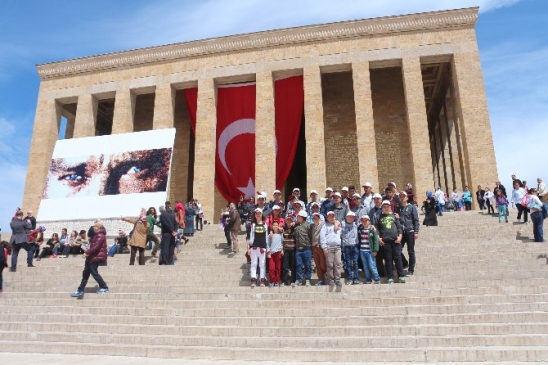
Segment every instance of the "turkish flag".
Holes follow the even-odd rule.
[[[228,201],[238,201],[241,195],[248,199],[255,196],[255,120],[256,98],[256,87],[254,83],[235,85],[219,86],[217,96],[217,124],[216,133],[217,141],[216,146],[215,183],[222,196]]]

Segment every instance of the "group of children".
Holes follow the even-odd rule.
[[[268,259],[269,286],[274,287],[288,285],[311,286],[312,261],[314,261],[318,278],[316,285],[342,286],[341,276],[344,266],[346,275],[346,285],[362,284],[359,275],[359,262],[363,266],[365,284],[380,284],[380,277],[377,267],[377,255],[381,249],[388,283],[394,283],[393,273],[395,262],[398,282],[405,283],[405,276],[402,258],[402,247],[405,241],[404,234],[404,215],[415,220],[411,225],[418,227],[418,216],[416,206],[408,203],[406,193],[400,195],[401,207],[407,207],[395,214],[389,200],[379,200],[367,214],[357,214],[349,208],[342,220],[336,220],[336,211],[330,210],[324,215],[314,208],[310,215],[301,207],[305,204],[295,204],[296,210],[282,218],[279,213],[281,206],[274,205],[270,214],[265,217],[260,206],[254,209],[250,226],[247,253],[251,263],[251,287],[266,286],[266,263]],[[413,249],[413,267],[415,265]],[[413,275],[410,269],[407,275]]]

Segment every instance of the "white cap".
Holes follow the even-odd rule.
[[[329,211],[328,210],[327,215],[335,215],[335,212],[333,211]]]
[[[332,195],[336,196],[341,197],[341,194],[338,192],[336,192]]]
[[[281,210],[280,206],[276,205],[275,204],[272,208],[272,210]]]
[[[265,199],[266,201],[266,196],[261,194],[259,196],[258,194],[258,199]]]
[[[316,190],[311,190],[310,194],[318,194]]]
[[[258,212],[262,213],[264,211],[262,209],[257,207],[257,208],[254,209],[254,212]]]
[[[341,188],[341,191],[348,191],[348,187],[345,186]]]
[[[348,211],[346,215],[347,216],[355,216],[355,213],[352,211]]]
[[[304,206],[303,202],[299,200],[296,201],[292,204],[299,204],[302,208]]]
[[[313,214],[312,212],[312,216],[320,216],[322,215],[318,212],[314,212]]]
[[[307,215],[306,211],[302,210],[300,211],[299,211],[298,215],[304,218],[307,218],[308,217],[308,213]]]
[[[388,183],[386,184],[388,185],[392,185],[395,189],[397,187],[395,182],[390,182]]]
[[[320,206],[317,202],[313,202],[310,207],[313,208],[311,207],[317,206],[315,207],[320,207]]]
[[[377,193],[373,195],[373,199],[378,198],[382,199],[382,196],[378,193]]]
[[[368,187],[372,188],[372,184],[369,182],[367,182],[363,184],[362,187]]]
[[[327,191],[331,191],[332,193],[333,189],[330,187],[328,187],[324,190]]]
[[[297,191],[300,192],[300,189],[296,187],[296,188],[293,189],[293,192]]]
[[[387,205],[391,205],[390,201],[386,200],[385,199],[382,203],[382,206]]]
[[[355,198],[353,197],[361,198],[361,196],[359,194],[355,193],[355,195],[354,193],[352,197]]]
[[[366,214],[367,215],[363,215],[359,218],[361,219],[365,219],[370,220],[370,217]]]
[[[399,191],[399,195],[403,195],[407,196],[407,193],[406,192],[402,190],[403,191]]]
[[[281,194],[281,191],[279,190],[275,190],[273,194]]]

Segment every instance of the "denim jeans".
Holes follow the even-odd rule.
[[[442,216],[444,211],[445,205],[438,202],[436,202],[436,204],[438,208],[438,212],[439,216]]]
[[[352,246],[343,246],[344,253],[346,260],[346,276],[347,280],[359,280],[358,265],[359,249],[357,245]]]
[[[533,224],[533,228],[534,238],[535,242],[542,242],[544,241],[543,234],[543,220],[541,212],[534,212],[530,214]]]
[[[20,243],[18,244],[13,244],[12,249],[12,255],[11,270],[16,270],[17,265],[17,261],[19,252],[22,248],[27,251],[27,265],[32,265],[33,263],[33,259],[35,252],[35,246],[31,244],[25,243]]]
[[[360,251],[360,259],[363,265],[365,277],[366,282],[370,282],[372,278],[376,282],[380,280],[376,265],[371,251]]]
[[[311,280],[311,265],[312,253],[310,249],[306,249],[302,250],[296,250],[296,281],[301,282],[303,278],[303,265],[304,267],[305,280]]]
[[[501,218],[504,216],[506,223],[508,223],[508,213],[506,205],[502,204],[497,207],[498,211],[498,219],[500,224],[501,222]]]
[[[85,266],[82,275],[82,280],[78,290],[83,292],[90,276],[91,275],[95,280],[98,284],[100,289],[108,289],[108,287],[98,272],[98,267],[100,263],[91,263],[89,257],[85,260]]]

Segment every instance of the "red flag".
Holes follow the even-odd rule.
[[[299,138],[299,135],[303,113],[304,101],[303,76],[295,76],[275,81],[275,132],[277,141],[276,162],[276,188],[281,189],[285,183],[292,167]]]
[[[186,105],[187,103],[187,110],[188,110],[191,122],[192,132],[193,130],[194,136],[196,133],[196,123],[197,103],[197,99],[198,89],[196,88],[190,88],[184,90]]]
[[[256,88],[255,84],[241,84],[242,85],[219,86],[218,91],[217,116],[217,131],[215,184],[224,198],[228,201],[238,201],[240,196],[250,198],[255,196],[255,120]]]

